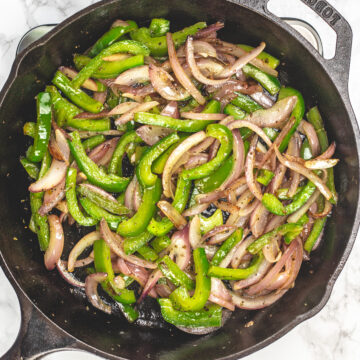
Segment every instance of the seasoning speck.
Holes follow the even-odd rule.
[[[243,326],[246,328],[248,328],[254,325],[254,321],[250,321]]]
[[[16,241],[19,239],[17,237],[13,237],[13,240]]]

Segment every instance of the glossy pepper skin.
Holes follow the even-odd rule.
[[[141,158],[137,166],[137,170],[136,171],[138,180],[142,186],[147,187],[154,185],[158,177],[152,173],[152,165],[155,160],[165,151],[172,145],[180,140],[180,138],[177,133],[172,133],[159,141],[150,148]]]
[[[166,56],[168,52],[167,47],[166,36],[155,37],[151,37],[151,31],[147,28],[141,28],[131,32],[130,35],[132,39],[140,42],[146,45],[150,50],[152,56],[161,57]],[[206,27],[206,22],[200,22],[185,28],[179,31],[172,34],[173,42],[174,40],[175,47],[179,47],[181,45],[186,41],[187,37],[196,34],[198,30]]]
[[[114,27],[112,28],[108,31],[100,38],[96,41],[96,42],[91,48],[88,53],[89,56],[92,57],[96,56],[98,54],[104,49],[119,39],[119,38],[133,30],[137,29],[137,25],[135,22],[131,22],[128,26],[120,26]]]
[[[217,327],[221,326],[222,320],[222,309],[220,306],[212,304],[207,306],[203,309],[199,311],[189,311],[187,312],[176,310],[173,305],[170,299],[162,298],[158,299],[161,309],[161,313],[164,319],[168,322],[176,326],[182,326],[191,328],[204,327]]]
[[[98,54],[93,58],[92,58],[86,66],[82,68],[75,78],[72,80],[71,84],[75,89],[79,89],[83,82],[89,78],[104,62],[101,58],[112,55],[116,53],[127,53],[135,55],[142,55],[146,56],[150,54],[148,48],[143,44],[139,42],[131,40],[123,40],[114,43],[108,47],[104,49]]]
[[[124,190],[129,183],[129,179],[125,178],[112,174],[107,174],[101,169],[87,156],[85,151],[81,143],[79,133],[76,131],[71,134],[73,140],[69,142],[71,153],[75,159],[77,164],[81,170],[86,175],[89,182],[107,191],[114,192],[120,192]]]
[[[106,139],[104,135],[95,135],[83,141],[82,144],[85,151],[89,151],[91,150],[105,141]]]
[[[247,268],[237,268],[239,269],[224,268],[216,266],[211,266],[208,272],[208,276],[218,278],[224,280],[241,280],[247,278],[256,272],[260,265],[263,259],[262,252],[258,255],[254,256],[250,264]]]
[[[59,89],[76,105],[87,111],[94,113],[98,113],[103,110],[103,104],[97,101],[92,98],[79,88],[75,88],[72,84],[70,80],[61,72],[57,71],[54,76],[52,83]]]
[[[194,294],[190,297],[187,290],[185,286],[181,286],[174,291],[170,296],[171,301],[178,306],[184,311],[198,311],[202,309],[205,305],[207,301],[210,294],[211,288],[211,280],[208,276],[209,264],[204,249],[199,247],[193,251],[193,255],[196,277],[196,282]]]
[[[42,92],[37,95],[37,117],[36,130],[34,136],[34,143],[28,150],[26,155],[28,159],[33,162],[40,162],[43,158],[49,142],[51,130],[52,111],[51,106],[51,95],[47,92]]]
[[[214,266],[218,266],[222,261],[235,246],[242,240],[243,236],[243,229],[239,228],[227,239],[225,240],[221,246],[217,251],[213,257],[211,261],[211,265]]]
[[[287,97],[292,96],[296,96],[297,100],[296,104],[292,112],[291,117],[295,117],[295,122],[294,124],[279,146],[279,152],[283,152],[287,147],[291,138],[295,132],[298,127],[304,116],[305,110],[305,103],[302,94],[297,90],[293,88],[289,87],[284,87],[280,90],[278,99],[280,100]]]
[[[304,246],[304,250],[305,250],[309,253],[311,252],[323,229],[325,225],[327,218],[328,217],[324,217],[320,219],[316,219],[313,225],[313,227],[308,237],[305,242]]]
[[[142,142],[142,140],[137,134],[135,131],[130,131],[126,133],[125,133],[118,142],[116,146],[115,150],[113,154],[108,168],[108,172],[112,174],[117,174],[121,176],[122,172],[122,167],[121,169],[122,161],[123,157],[126,152],[127,146],[132,143],[135,144]]]
[[[92,78],[99,79],[107,79],[116,78],[120,74],[125,71],[134,67],[144,65],[144,55],[136,55],[125,59],[116,61],[103,61],[99,67],[95,71],[91,76]],[[77,70],[80,70],[90,63],[91,59],[90,57],[84,55],[74,54],[74,63]]]
[[[178,179],[174,199],[172,205],[179,213],[182,213],[184,210],[188,201],[189,196],[191,187],[191,181],[185,180],[180,176]],[[152,218],[147,228],[149,232],[156,236],[163,236],[167,234],[174,226],[172,222],[166,217],[165,217],[158,221]]]
[[[34,179],[38,179],[40,169],[39,168],[37,164],[30,161],[24,157],[20,157],[20,162],[26,171],[29,176]]]
[[[201,179],[209,175],[214,171],[220,167],[223,162],[227,159],[232,151],[233,143],[233,136],[230,130],[226,126],[219,124],[209,124],[206,129],[206,134],[220,141],[220,147],[216,155],[213,159],[208,162],[197,167],[192,169],[184,170],[181,175],[184,179],[189,180]]]
[[[152,262],[157,260],[158,256],[157,253],[149,246],[145,245],[143,246],[136,251],[144,258],[144,259],[148,261],[152,261]]]
[[[204,234],[211,230],[217,226],[219,226],[223,225],[223,215],[221,210],[217,209],[211,216],[206,218],[202,215],[199,216],[200,220],[200,226],[201,234]]]
[[[162,191],[161,182],[158,178],[153,187],[144,188],[142,200],[140,206],[138,210],[133,217],[128,220],[122,222],[118,227],[117,231],[120,235],[128,237],[132,236],[136,236],[142,233],[147,227],[156,210],[156,204],[160,199],[161,193]]]
[[[90,217],[85,216],[82,212],[78,204],[76,193],[76,186],[77,170],[70,167],[67,172],[66,179],[66,198],[69,211],[71,215],[75,220],[78,223],[83,226],[95,226],[98,221]]]
[[[128,237],[124,239],[124,245],[123,245],[125,253],[129,255],[130,254],[132,254],[148,243],[154,236],[150,233],[146,231],[145,231],[140,234],[140,235],[132,237]]]
[[[166,19],[162,18],[153,18],[151,21],[149,28],[151,37],[156,37],[163,36],[167,35],[165,34],[170,31],[170,21]]]
[[[160,115],[144,112],[139,112],[134,115],[134,120],[139,123],[149,125],[155,125],[164,127],[172,129],[183,132],[197,132],[202,130],[206,128],[211,121],[207,120],[187,120],[185,121],[180,119],[176,119],[166,116]]]

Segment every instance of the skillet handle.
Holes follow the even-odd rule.
[[[336,32],[337,36],[335,55],[332,59],[325,59],[320,57],[322,63],[334,82],[347,93],[348,91],[348,86],[350,63],[352,44],[352,31],[348,22],[340,15],[338,11],[325,0],[300,0],[306,5],[315,12]],[[280,19],[267,10],[267,7],[269,0],[230,0],[251,8],[267,15],[271,15],[276,20]]]
[[[30,360],[40,359],[44,356],[53,352],[61,350],[72,350],[79,349],[76,339],[75,339],[68,335],[54,324],[45,318],[39,310],[33,306],[27,297],[23,294],[21,290],[16,290],[19,299],[21,310],[21,323],[19,332],[15,342],[9,350],[3,355],[2,360],[13,360],[17,359]]]

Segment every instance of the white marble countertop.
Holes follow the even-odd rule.
[[[351,360],[360,358],[360,288],[359,284],[360,274],[360,241],[359,236],[349,259],[335,286],[329,302],[320,313],[311,319],[301,324],[279,340],[255,354],[248,356],[247,360],[258,360],[267,359],[288,360],[289,356],[294,360],[303,360],[336,359]],[[41,24],[58,23],[79,10],[95,2],[95,0],[0,0],[0,89],[8,77],[17,45],[21,37],[28,29]],[[360,2],[352,0],[328,0],[350,23],[354,33],[350,80],[349,84],[351,101],[358,119],[360,119],[360,100],[359,96],[360,80],[359,64],[360,60]],[[20,318],[19,306],[15,294],[8,281],[0,268],[0,355],[6,352],[15,339],[19,328]],[[316,26],[324,42],[325,55],[332,54],[332,46],[331,42],[335,37],[322,20],[309,10],[298,0],[271,0],[270,9],[280,16],[303,18]],[[49,355],[44,358],[48,360],[85,359],[100,359],[90,354],[75,352],[62,352]]]

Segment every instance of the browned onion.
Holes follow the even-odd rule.
[[[123,72],[115,79],[114,84],[122,85],[126,85],[130,86],[138,83],[142,83],[150,81],[149,72],[149,67],[148,65],[144,65],[142,66],[138,66],[127,70]]]
[[[263,51],[266,45],[264,42],[260,42],[262,43],[257,47],[253,49],[249,52],[247,52],[242,56],[233,64],[226,68],[224,70],[220,75],[222,77],[229,77],[231,76],[241,69],[242,69],[243,66],[252,61]]]
[[[58,216],[54,215],[48,215],[48,219],[50,231],[50,238],[49,245],[44,255],[44,260],[45,266],[47,270],[53,270],[56,266],[56,265],[60,258],[63,250],[64,242],[64,235],[62,226]]]
[[[43,216],[49,212],[64,198],[65,194],[65,179],[63,179],[58,185],[51,189],[46,191],[44,195],[44,198],[43,203],[39,210],[39,214]]]
[[[225,201],[215,201],[214,204],[215,206],[223,211],[227,212],[231,214],[235,213],[237,214],[240,209],[237,206]]]
[[[106,114],[108,115],[106,116],[122,115],[133,109],[140,104],[136,102],[125,102],[116,106]]]
[[[95,100],[103,104],[105,103],[107,96],[107,91],[103,91],[101,92],[95,91],[97,92],[94,92],[93,96],[94,100]]]
[[[189,241],[192,248],[193,249],[195,249],[199,247],[202,243],[201,233],[200,228],[200,220],[199,216],[195,215],[193,219],[190,221],[189,228]]]
[[[171,179],[173,171],[176,165],[183,155],[187,153],[191,148],[199,143],[205,139],[206,135],[204,131],[199,132],[195,133],[190,136],[180,143],[174,150],[169,157],[165,165],[162,178],[162,182],[164,191],[164,195],[169,198],[173,197],[173,193],[171,183]]]
[[[228,309],[232,311],[236,310],[235,309],[235,307],[232,302],[232,298],[228,291],[226,287],[220,279],[214,278],[212,276],[211,281],[211,292],[209,297],[209,301],[210,301]]]
[[[316,175],[310,170],[303,166],[295,162],[290,161],[283,157],[276,146],[274,146],[274,150],[276,154],[277,157],[282,164],[292,170],[296,171],[307,178],[314,183],[327,200],[329,200],[333,197],[331,192],[324,182]]]
[[[274,101],[271,98],[261,91],[249,95],[254,99],[254,100],[264,108],[266,109],[270,108],[274,105]]]
[[[207,58],[201,58],[196,61],[196,64],[199,70],[207,77],[218,77],[221,72],[223,71],[224,67],[224,65],[218,61],[213,59]]]
[[[135,174],[133,178],[127,187],[125,192],[124,199],[124,205],[133,212],[135,210],[134,201],[134,194],[137,181],[136,175]]]
[[[157,269],[155,269],[150,275],[147,281],[139,298],[137,302],[140,303],[141,303],[144,298],[148,295],[155,286],[160,278],[163,277],[161,270]]]
[[[206,103],[206,100],[195,86],[188,77],[184,71],[177,57],[174,44],[171,33],[167,33],[166,37],[169,57],[170,64],[173,71],[176,77],[179,82],[193,97],[198,103],[202,105]]]
[[[190,262],[191,256],[191,249],[189,235],[189,224],[182,229],[176,232],[172,235],[171,239],[170,252],[169,256],[172,258],[175,257],[177,265],[183,270],[187,267]]]
[[[85,282],[85,291],[88,299],[93,306],[102,311],[106,313],[111,314],[111,306],[108,305],[103,302],[98,293],[97,288],[99,284],[107,279],[107,273],[95,273],[87,276]]]
[[[311,211],[309,212],[312,217],[315,218],[322,218],[329,215],[331,212],[332,208],[332,204],[327,200],[325,200],[325,203],[323,211],[320,213],[312,213]]]
[[[201,153],[196,155],[191,156],[189,160],[184,164],[185,169],[191,169],[208,162],[208,155],[206,154]]]
[[[304,164],[305,168],[314,170],[319,169],[326,169],[334,167],[339,161],[339,159],[323,159],[317,160],[319,159],[315,159],[313,160],[306,160]]]
[[[251,142],[248,154],[246,158],[245,165],[245,175],[246,179],[249,189],[254,195],[255,197],[261,201],[262,197],[261,189],[260,188],[254,177],[254,172],[255,154],[256,146],[258,139],[258,135],[254,136]]]
[[[315,158],[314,160],[323,160],[331,158],[334,154],[335,152],[336,146],[335,142],[332,142],[330,146],[327,149],[327,150],[320,155]]]
[[[180,101],[185,99],[189,96],[189,92],[174,82],[174,79],[167,71],[150,63],[149,68],[149,74],[151,83],[156,92],[160,94],[164,99],[174,101]]]
[[[168,202],[162,200],[157,203],[158,208],[164,213],[164,214],[174,225],[177,229],[182,229],[186,226],[187,222],[185,218]]]
[[[185,210],[182,214],[185,217],[189,216],[189,217],[197,215],[201,213],[207,209],[209,207],[210,203],[206,203],[202,204],[197,204]]]
[[[78,72],[75,70],[69,67],[61,66],[58,70],[71,79],[73,79],[77,76]],[[98,87],[95,81],[89,78],[85,80],[81,86],[89,90],[93,91],[97,91],[98,89]]]
[[[200,30],[193,36],[198,39],[205,38],[209,37],[211,34],[216,33],[216,32],[224,27],[224,23],[222,22],[217,22],[214,24],[212,24],[203,29]]]
[[[51,135],[50,137],[49,146],[49,151],[52,156],[56,159],[60,161],[64,161],[68,166],[69,164],[70,149],[66,138],[64,134],[60,129],[56,129],[55,132],[55,137]]]
[[[153,145],[159,141],[159,140],[173,132],[173,130],[171,129],[153,125],[143,125],[136,130],[136,132],[141,139],[147,144],[152,146]]]
[[[96,231],[94,231],[90,233],[81,238],[72,249],[69,255],[67,268],[69,272],[73,272],[74,270],[77,259],[87,247],[89,247],[93,245],[95,241],[101,239],[101,237],[100,232]]]
[[[217,234],[231,231],[235,229],[236,229],[236,227],[232,225],[219,225],[221,226],[217,226],[203,235],[201,241],[204,242],[209,238]]]
[[[178,107],[178,102],[176,101],[170,101],[163,109],[161,112],[161,115],[164,116],[168,116],[176,119],[180,118],[180,115]]]
[[[261,202],[260,202],[251,215],[250,220],[250,226],[254,236],[258,237],[264,233],[264,230],[266,225],[268,221],[268,217],[269,213],[266,209]]]
[[[119,125],[124,124],[134,119],[134,114],[138,112],[148,111],[160,104],[156,101],[148,101],[150,102],[146,102],[139,104],[135,107],[125,113],[117,119],[114,121],[115,125]]]
[[[112,251],[117,255],[127,261],[136,265],[141,266],[147,268],[153,269],[157,267],[157,265],[153,263],[139,258],[133,255],[128,255],[124,252],[123,247],[123,239],[119,235],[112,233],[105,219],[100,220],[100,232],[104,240],[109,246]]]
[[[320,145],[318,137],[314,128],[312,124],[308,122],[303,120],[301,123],[302,128],[304,132],[308,139],[311,150],[312,156],[315,157],[320,153]]]
[[[60,259],[59,259],[56,265],[57,268],[59,273],[63,278],[66,281],[71,285],[76,287],[85,288],[85,283],[80,281],[71,273],[70,273],[66,270],[67,266],[67,262]]]

